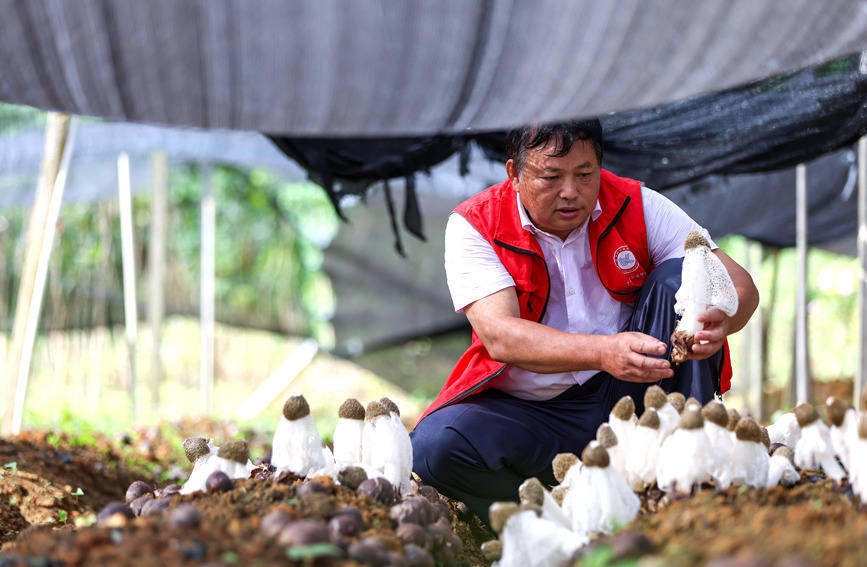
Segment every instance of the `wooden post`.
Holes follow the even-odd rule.
[[[853,402],[856,408],[861,408],[861,398],[867,378],[867,137],[862,137],[858,143],[858,224],[857,241],[859,266],[858,307],[859,316],[858,331],[858,364],[853,386],[854,398]]]
[[[37,182],[35,199],[26,236],[27,246],[19,287],[11,341],[6,368],[2,382],[2,398],[3,416],[0,433],[7,435],[15,431],[15,405],[19,390],[26,390],[26,383],[20,384],[23,369],[25,378],[29,369],[29,353],[25,354],[29,323],[34,301],[38,301],[41,308],[41,298],[36,298],[37,274],[50,220],[51,201],[56,190],[59,170],[69,130],[70,115],[50,112],[47,122],[43,156]],[[28,361],[24,364],[25,355]]]
[[[118,157],[119,213],[121,225],[121,243],[124,305],[126,338],[128,355],[128,381],[130,408],[133,421],[137,420],[137,405],[136,401],[137,377],[136,362],[137,344],[137,316],[136,273],[135,268],[133,222],[131,195],[131,185],[129,159],[127,153],[121,153]]]
[[[150,274],[149,310],[148,317],[152,338],[150,394],[153,411],[157,411],[159,406],[159,391],[163,373],[161,351],[162,328],[165,310],[166,247],[168,175],[168,155],[162,151],[154,151],[151,156],[152,213],[149,252]]]
[[[216,208],[215,201],[211,188],[211,166],[207,164],[202,167],[202,185],[203,195],[201,201],[201,242],[200,309],[200,335],[201,339],[200,350],[200,375],[201,409],[205,415],[211,415],[213,406],[214,356],[215,298],[215,238]]]
[[[803,163],[796,166],[796,240],[798,261],[797,276],[796,309],[795,373],[796,389],[796,398],[795,403],[802,401],[812,404],[812,385],[809,373],[808,333],[806,309],[807,285],[807,214],[807,182],[806,167]]]

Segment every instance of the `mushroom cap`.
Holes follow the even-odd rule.
[[[702,246],[710,248],[709,242],[706,239],[700,232],[696,231],[690,231],[687,236],[684,243],[684,251],[688,250]]]
[[[363,421],[365,417],[365,408],[356,398],[347,398],[341,405],[338,410],[338,417],[341,419],[350,419],[359,421]]]
[[[684,410],[681,416],[679,427],[688,430],[703,429],[704,421],[701,412],[697,410]]]
[[[562,507],[565,497],[568,492],[568,488],[562,485],[558,485],[553,487],[551,491],[551,495],[555,502]]]
[[[250,453],[249,446],[246,440],[241,439],[237,439],[224,444],[218,449],[217,456],[237,463],[246,464],[250,457]]]
[[[184,440],[183,443],[183,448],[186,456],[190,463],[193,463],[203,456],[209,454],[210,450],[207,439],[199,437],[192,437]]]
[[[745,416],[738,421],[735,429],[735,433],[738,440],[745,441],[749,441],[757,443],[762,443],[761,427],[753,417]]]
[[[379,401],[387,410],[388,412],[396,414],[400,417],[400,411],[396,403],[387,397],[382,397]]]
[[[647,407],[638,422],[638,426],[648,427],[654,429],[659,429],[660,423],[659,417],[657,411],[651,407]]]
[[[310,415],[310,409],[308,403],[302,394],[292,394],[285,402],[283,408],[283,416],[290,421],[294,421]]]
[[[632,418],[635,413],[635,406],[634,401],[631,396],[626,395],[618,400],[611,413],[620,420],[626,421]]]
[[[530,502],[539,506],[543,506],[545,489],[537,477],[532,477],[525,480],[519,487],[519,497],[522,503],[526,502]]]
[[[859,418],[858,425],[858,434],[859,438],[863,439],[867,439],[867,413],[862,413]]]
[[[607,449],[618,444],[618,439],[616,434],[612,428],[608,423],[602,423],[597,430],[596,437],[597,441],[604,447]]]
[[[368,403],[365,416],[367,421],[369,422],[377,417],[389,415],[389,411],[381,402],[377,401],[372,401]]]
[[[861,411],[867,411],[867,388],[864,388],[861,394],[860,403]]]
[[[727,410],[728,421],[726,426],[729,431],[734,431],[741,417],[739,412],[735,408],[731,408]]]
[[[572,453],[559,453],[554,458],[552,462],[553,470],[555,478],[558,482],[562,483],[569,469],[575,464],[580,462],[577,456]]]
[[[774,451],[773,456],[781,456],[787,458],[794,466],[794,453],[792,449],[785,445],[781,445],[783,446],[779,447]]]
[[[662,388],[656,385],[652,385],[645,390],[644,401],[645,408],[661,409],[668,400],[666,394]]]
[[[684,409],[689,409],[690,407],[694,407],[700,410],[702,409],[702,404],[697,399],[693,397],[688,397],[685,402]]]
[[[496,533],[501,533],[506,522],[512,515],[521,510],[518,504],[514,502],[493,502],[489,508],[489,519],[491,527]]]
[[[829,420],[835,427],[841,427],[845,419],[846,412],[852,407],[847,401],[831,396],[826,399],[827,414]]]
[[[717,400],[710,400],[702,409],[702,415],[705,420],[712,422],[723,428],[728,428],[729,416],[723,404]]]
[[[582,453],[582,463],[586,466],[604,468],[610,465],[610,458],[606,449],[602,445],[597,442],[590,442],[585,448]]]
[[[793,411],[797,417],[798,425],[802,428],[815,422],[819,419],[819,415],[815,408],[810,403],[803,402],[796,406]]]
[[[761,441],[766,448],[766,449],[770,449],[770,437],[766,427],[760,425]]]
[[[684,409],[686,400],[685,396],[679,392],[670,392],[667,396],[667,400],[670,404],[674,406],[678,413],[682,413]]]

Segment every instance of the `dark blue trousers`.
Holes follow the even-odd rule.
[[[536,477],[548,485],[555,485],[551,461],[559,453],[570,452],[579,456],[587,444],[594,439],[598,426],[607,420],[612,407],[624,394],[633,396],[638,416],[642,413],[644,392],[649,385],[621,381],[601,371],[582,385],[575,385],[551,400],[539,401],[522,400],[496,390],[487,390],[435,411],[424,418],[411,433],[415,472],[425,482],[449,497],[464,502],[489,526],[488,508],[495,501],[518,501],[518,487],[527,478]],[[627,330],[643,332],[668,343],[676,324],[674,295],[680,285],[682,259],[672,259],[661,264],[653,270],[643,287]],[[712,399],[720,376],[722,361],[721,352],[706,360],[686,362],[676,367],[674,377],[657,382],[666,392],[677,391],[705,403]]]

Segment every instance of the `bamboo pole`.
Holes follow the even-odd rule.
[[[12,350],[8,366],[3,427],[3,434],[18,434],[21,429],[30,367],[41,310],[50,254],[56,230],[56,224],[62,202],[62,196],[71,157],[74,122],[68,114],[49,113],[43,158],[37,183],[37,193],[27,235],[28,245],[21,280],[13,330]],[[67,138],[70,142],[67,149]]]
[[[797,275],[796,310],[795,372],[796,392],[796,403],[802,401],[812,404],[812,386],[809,374],[808,359],[807,323],[806,308],[807,286],[807,181],[806,168],[805,164],[798,164],[796,170],[796,238],[798,262]]]
[[[128,355],[128,385],[131,416],[134,422],[137,418],[137,403],[136,399],[137,377],[136,365],[137,319],[136,275],[135,270],[133,224],[131,196],[131,186],[129,158],[125,152],[118,155],[119,212],[121,227],[121,247],[123,282],[123,290],[125,321],[125,333]]]
[[[858,362],[853,387],[854,398],[853,402],[856,408],[861,408],[861,398],[867,378],[867,137],[862,137],[858,143],[858,224],[857,241],[859,272],[858,299],[858,311],[859,315],[858,328]]]
[[[211,415],[213,406],[214,359],[215,295],[215,240],[216,206],[211,187],[211,172],[210,165],[204,165],[202,173],[203,196],[201,202],[201,229],[200,322],[201,334],[200,357],[200,376],[201,408],[204,415]]]
[[[149,312],[148,317],[152,338],[150,395],[153,411],[159,411],[159,391],[163,376],[162,357],[162,329],[165,312],[166,259],[167,255],[166,244],[168,176],[169,169],[167,153],[161,151],[155,151],[151,155],[152,211],[149,254],[150,274]]]

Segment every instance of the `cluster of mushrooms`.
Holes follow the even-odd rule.
[[[409,567],[429,567],[455,564],[462,550],[462,542],[451,530],[452,511],[434,488],[417,483],[412,477],[412,448],[407,430],[401,421],[397,405],[388,398],[372,401],[365,408],[357,399],[349,398],[341,406],[331,449],[321,440],[304,395],[294,394],[287,399],[273,438],[271,454],[251,462],[248,443],[240,438],[217,447],[212,439],[196,437],[184,440],[184,452],[194,468],[184,486],[172,485],[157,490],[138,480],[128,488],[125,503],[117,502],[108,505],[98,516],[99,523],[124,523],[135,517],[166,513],[171,525],[196,528],[201,524],[202,515],[195,505],[195,498],[173,502],[179,496],[203,493],[210,495],[233,490],[235,481],[253,478],[280,484],[298,485],[293,496],[303,505],[318,500],[331,500],[330,493],[336,490],[350,490],[360,497],[367,496],[388,508],[395,535],[402,543],[402,553],[389,549],[385,541],[365,534],[370,522],[357,506],[321,506],[325,520],[295,516],[282,507],[264,511],[259,523],[259,532],[288,550],[295,546],[331,544],[335,556],[373,565],[405,565]]]
[[[558,454],[552,464],[559,484],[549,491],[535,478],[528,479],[520,488],[520,504],[499,501],[490,508],[491,524],[500,538],[483,545],[483,551],[501,567],[569,564],[591,538],[629,524],[639,513],[643,494],[651,511],[668,501],[686,497],[703,488],[723,490],[735,485],[758,489],[793,485],[802,479],[799,470],[824,472],[837,488],[844,488],[848,479],[854,494],[864,500],[867,483],[867,397],[862,399],[860,413],[843,400],[831,397],[826,402],[829,426],[821,419],[815,407],[803,402],[766,427],[715,400],[703,405],[678,393],[667,394],[656,385],[645,391],[645,411],[638,419],[632,397],[621,398],[609,415],[609,421],[599,426],[596,438],[584,450],[580,459],[574,454]],[[650,494],[659,493],[661,498],[652,502]]]

